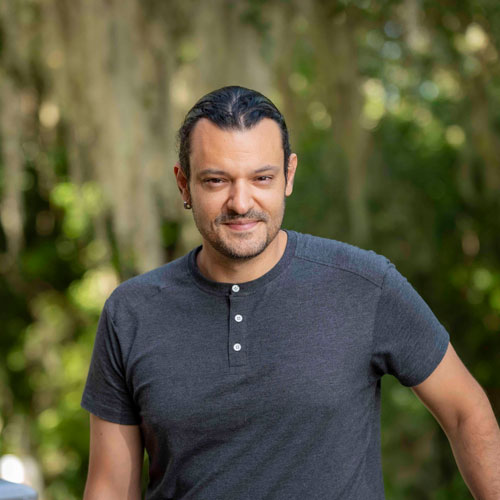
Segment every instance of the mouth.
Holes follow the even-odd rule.
[[[237,231],[245,231],[251,229],[256,226],[259,222],[260,221],[233,221],[235,222],[225,223],[223,224],[227,226],[231,229]]]

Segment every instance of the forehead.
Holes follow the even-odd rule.
[[[252,128],[243,130],[233,129],[225,130],[220,128],[208,119],[202,118],[196,124],[191,134],[190,143],[190,161],[191,167],[211,165],[216,165],[220,167],[238,165],[242,163],[253,166],[264,164],[271,164],[282,165],[284,156],[279,125],[273,120],[265,118],[260,121]]]

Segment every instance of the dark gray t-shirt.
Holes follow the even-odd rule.
[[[120,285],[106,302],[99,324],[82,406],[97,416],[119,424],[139,424],[150,460],[147,500],[183,499],[210,500],[351,500],[384,498],[380,454],[380,377],[389,372],[407,386],[417,385],[430,375],[444,355],[450,337],[423,300],[385,257],[340,242],[289,231],[285,254],[269,272],[254,281],[238,284],[214,282],[203,277],[195,264],[199,247],[183,257]]]

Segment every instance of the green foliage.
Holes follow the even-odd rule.
[[[348,101],[351,89],[358,84],[362,102],[359,127],[367,135],[364,183],[370,230],[365,246],[389,257],[422,295],[450,333],[453,344],[466,364],[489,394],[496,413],[500,415],[500,372],[497,368],[500,339],[500,191],[492,182],[499,162],[491,143],[500,130],[500,73],[499,69],[500,13],[497,0],[449,2],[420,1],[419,15],[404,22],[410,2],[351,0],[310,3],[322,7],[321,16],[294,11],[293,2],[248,0],[239,20],[242,26],[252,25],[263,40],[262,50],[277,82],[299,164],[293,196],[287,200],[285,227],[354,243],[349,205],[350,147],[355,128],[346,135],[342,104]],[[71,177],[71,142],[64,122],[49,133],[34,124],[24,143],[24,170],[20,190],[26,213],[23,223],[24,248],[14,257],[9,252],[6,227],[0,229],[0,434],[0,454],[34,455],[42,469],[47,500],[81,498],[88,464],[88,416],[79,405],[90,359],[97,322],[103,302],[122,277],[137,271],[137,257],[120,243],[108,211],[111,202],[101,185],[82,174],[79,182]],[[383,381],[382,448],[387,498],[394,500],[471,498],[456,468],[448,444],[437,424],[409,390],[387,376]],[[6,25],[0,27],[0,70],[31,89],[33,96],[23,86],[24,105],[40,104],[49,94],[48,80],[34,46],[28,69],[5,57]],[[182,23],[186,30],[174,50],[178,73],[192,71],[202,48],[190,15]],[[355,51],[354,70],[346,84],[341,82],[348,65],[336,68],[327,36],[347,25]],[[161,244],[167,259],[173,258],[181,239],[184,222],[170,215],[161,219]],[[23,23],[37,23],[41,1],[19,2]],[[285,43],[276,38],[271,10],[288,15]],[[7,170],[4,158],[0,166],[0,187],[5,197]],[[90,155],[94,144],[87,136],[81,147]],[[281,42],[288,55],[271,53]],[[155,2],[145,2],[154,13]]]

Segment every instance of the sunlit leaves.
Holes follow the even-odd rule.
[[[105,300],[110,294],[114,288],[118,285],[118,278],[115,272],[111,266],[102,266],[104,267],[88,270],[81,279],[72,283],[68,289],[69,295],[71,299],[77,307],[83,311],[90,313],[99,314]]]
[[[141,17],[133,44],[145,38],[149,44],[140,62],[134,60],[140,52],[127,51],[128,66],[112,79],[107,71],[117,63],[104,43],[95,53],[88,50],[89,31],[71,32],[71,43],[57,43],[57,36],[44,51],[36,36],[37,11],[57,2],[21,1],[22,19],[5,22],[6,36],[17,21],[28,27],[28,36],[11,44],[15,49],[33,44],[28,71],[27,58],[2,58],[2,78],[10,75],[19,87],[23,134],[20,149],[27,166],[18,179],[26,211],[23,231],[28,245],[1,285],[0,422],[2,452],[24,453],[26,440],[43,470],[47,500],[81,498],[88,450],[88,416],[79,406],[101,306],[118,281],[117,270],[137,272],[130,250],[123,247],[133,231],[118,241],[117,228],[135,211],[134,185],[151,182],[147,169],[131,173],[130,158],[144,166],[154,157],[170,161],[149,135],[158,133],[160,143],[172,139],[177,123],[207,82],[245,76],[234,69],[245,68],[284,111],[300,163],[293,196],[287,200],[286,227],[349,241],[349,155],[365,154],[360,164],[366,174],[368,215],[372,238],[366,244],[396,262],[448,328],[455,346],[481,383],[494,388],[500,385],[497,358],[500,328],[499,193],[493,192],[488,202],[485,150],[495,171],[499,156],[495,145],[500,119],[500,77],[498,55],[500,12],[496,1],[462,2],[344,0],[340,2],[250,2],[242,7],[244,15],[228,23],[222,10],[211,18],[210,35],[217,39],[223,32],[239,38],[250,25],[260,34],[239,53],[238,44],[218,45],[226,74],[214,75],[213,62],[220,54],[207,54],[199,11],[189,2],[131,2]],[[431,489],[436,499],[466,499],[465,486],[453,470],[451,453],[435,422],[413,395],[390,378],[384,381],[383,447],[388,499],[403,500],[428,497]],[[171,259],[186,233],[183,219],[172,209],[160,223],[158,243]],[[161,220],[166,202],[161,196],[140,213]],[[6,185],[5,152],[9,146],[1,136],[0,187],[3,194]],[[121,20],[101,18],[95,26],[108,30],[107,22],[126,33]],[[58,16],[48,16],[42,31],[53,36]],[[348,145],[356,134],[367,138],[362,151]],[[180,25],[170,11],[182,5],[187,14]],[[156,193],[163,193],[163,177],[155,173]],[[124,139],[139,138],[140,150],[131,149]],[[110,172],[123,174],[126,181],[113,184]],[[148,18],[160,5],[169,15]],[[111,200],[124,210],[107,212]],[[266,67],[254,64],[263,52]],[[486,111],[472,118],[479,103]],[[311,15],[317,6],[324,7],[320,16]],[[236,2],[218,3],[233,9]],[[85,4],[76,2],[77,15]],[[133,75],[128,88],[125,75]]]
[[[51,194],[51,201],[55,206],[64,210],[63,231],[68,238],[75,239],[82,237],[86,231],[90,228],[92,217],[98,215],[103,208],[103,199],[101,189],[96,183],[90,182],[84,184],[81,188],[75,184],[70,182],[63,182],[55,186]]]

